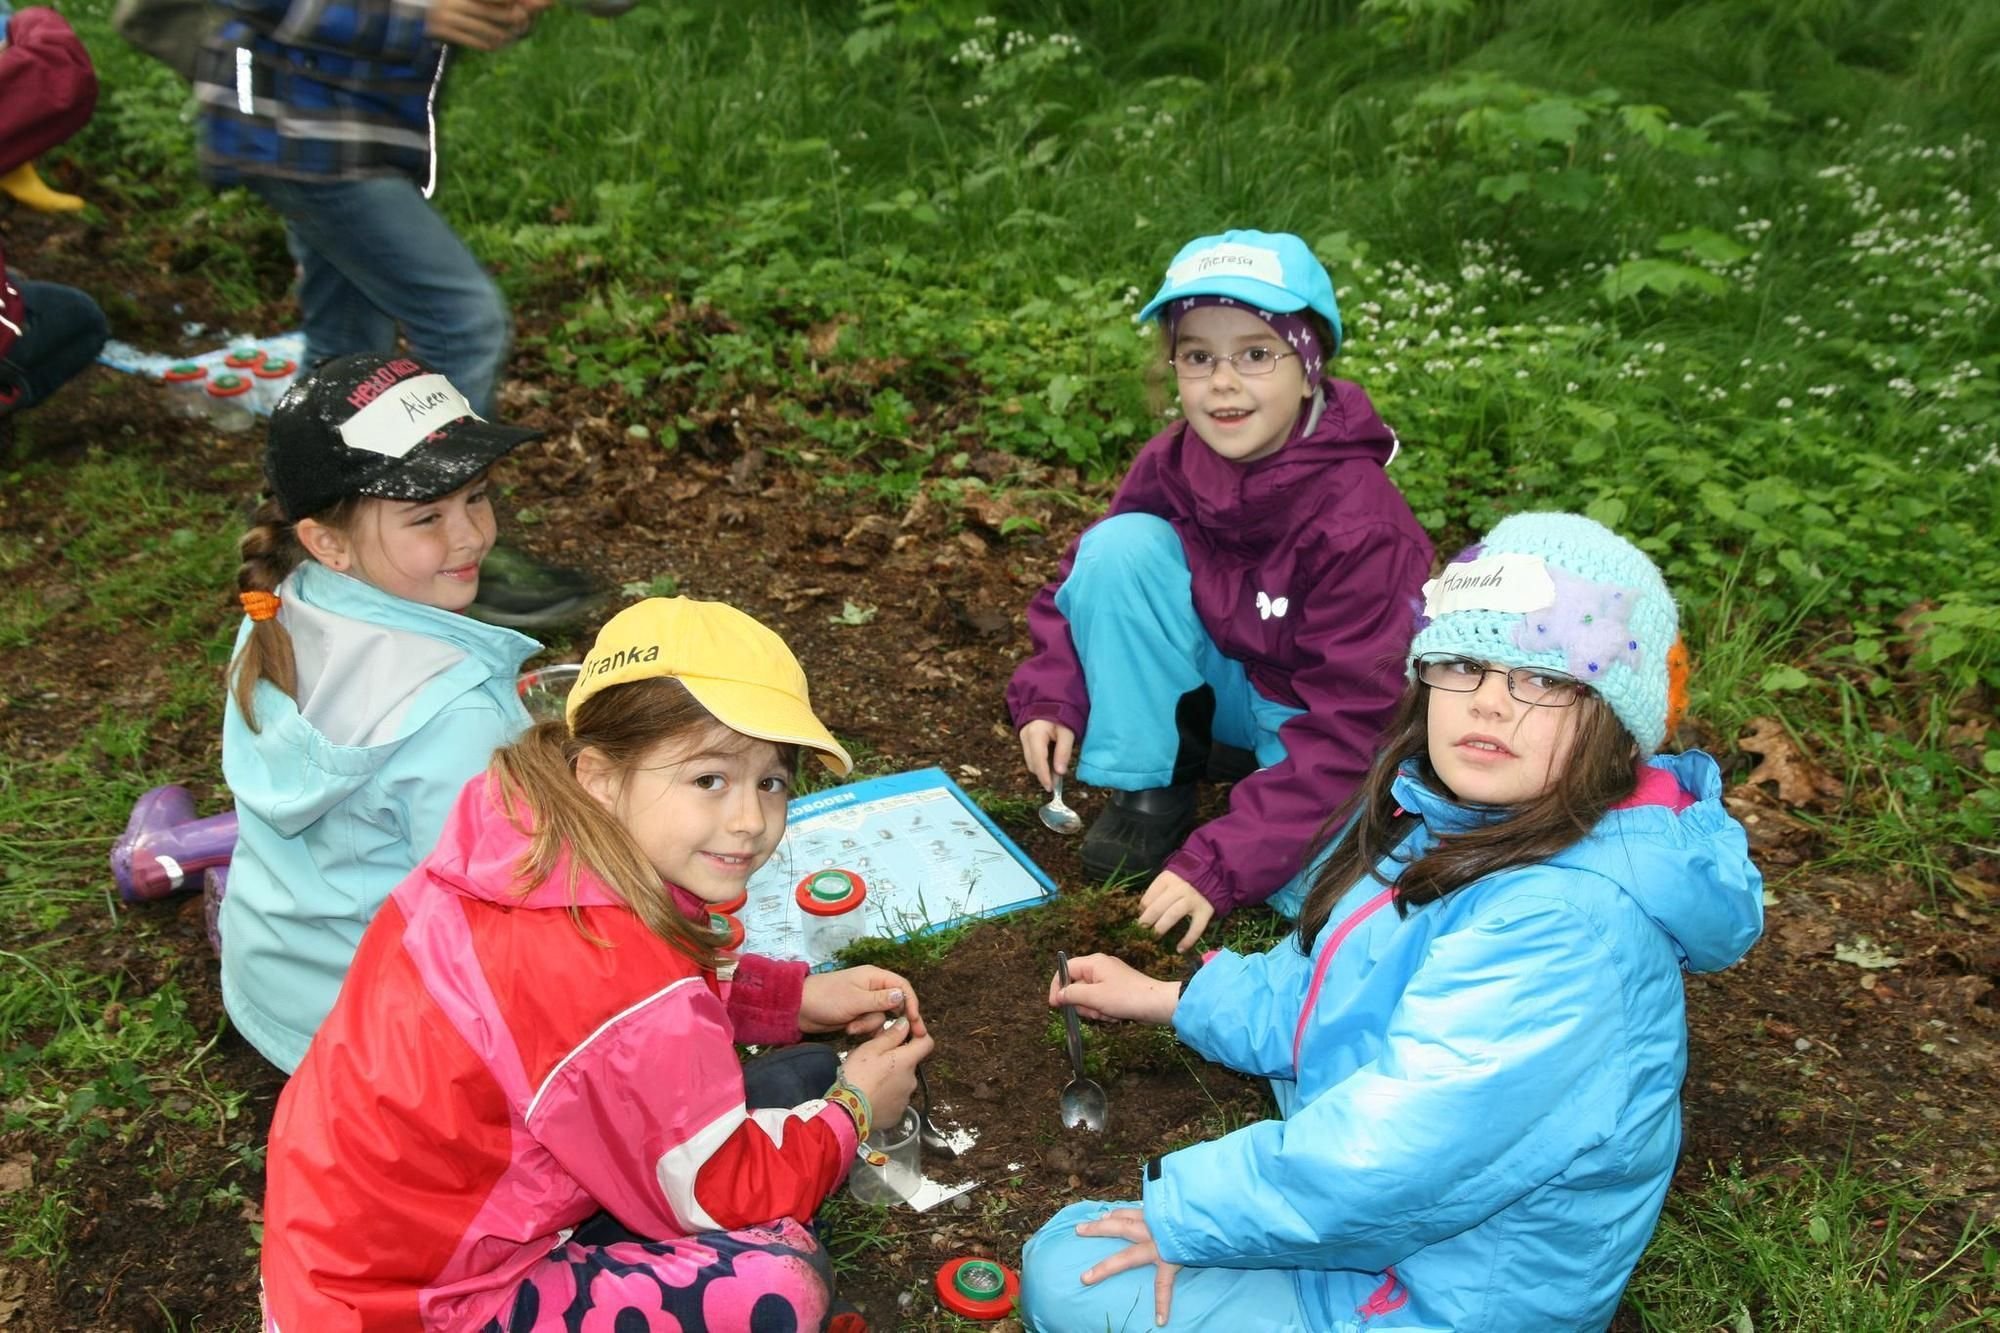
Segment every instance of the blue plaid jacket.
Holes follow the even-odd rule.
[[[219,188],[257,176],[316,182],[404,174],[430,193],[435,171],[435,98],[445,65],[445,47],[425,36],[426,0],[216,0],[228,15],[201,54],[195,87],[201,110],[200,162],[204,178]]]

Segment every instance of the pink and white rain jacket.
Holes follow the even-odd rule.
[[[573,920],[563,870],[523,895],[513,889],[528,835],[499,810],[488,775],[467,784],[433,853],[397,888],[367,929],[336,1004],[279,1102],[269,1141],[262,1269],[269,1328],[291,1333],[475,1328],[504,1311],[517,1284],[570,1230],[602,1208],[637,1235],[665,1239],[809,1216],[843,1179],[857,1143],[847,1112],[816,1100],[791,1109],[747,1110],[735,1044],[795,1041],[805,967],[746,955],[726,983],[657,938],[595,877],[581,876]]]

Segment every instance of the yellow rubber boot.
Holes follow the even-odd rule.
[[[34,164],[31,160],[0,176],[0,190],[27,207],[39,212],[62,212],[77,211],[85,208],[85,201],[79,196],[54,190],[39,175]]]

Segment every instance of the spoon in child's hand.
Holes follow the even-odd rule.
[[[1040,821],[1051,831],[1064,835],[1073,835],[1082,829],[1083,821],[1077,813],[1064,803],[1062,793],[1063,774],[1058,770],[1053,773],[1053,790],[1050,800],[1038,810]]]
[[[1065,1129],[1081,1128],[1099,1133],[1105,1128],[1108,1104],[1104,1088],[1085,1074],[1081,1035],[1074,1005],[1065,1002],[1062,1007],[1066,1030],[1066,1045],[1074,1077],[1061,1091],[1058,1107]],[[1070,983],[1066,952],[1059,950],[1056,955],[1060,983],[1065,992]]]

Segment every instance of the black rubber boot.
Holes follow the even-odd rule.
[[[1214,741],[1209,753],[1204,778],[1211,784],[1226,785],[1239,781],[1255,772],[1259,767],[1255,753],[1220,741]]]
[[[1078,851],[1085,871],[1097,880],[1152,879],[1194,828],[1197,790],[1193,782],[1161,788],[1111,792],[1106,807],[1088,829]]]

